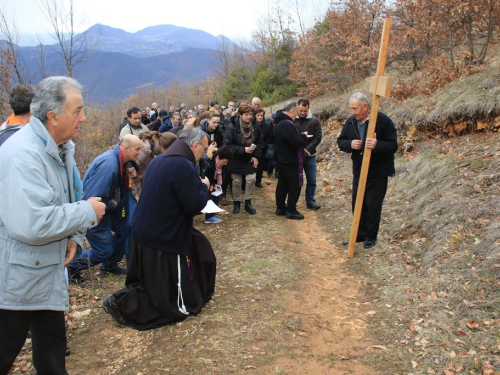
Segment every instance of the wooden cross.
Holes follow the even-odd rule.
[[[381,96],[388,98],[391,90],[392,78],[384,76],[385,66],[390,32],[391,18],[386,18],[384,21],[376,75],[370,79],[370,91],[373,95],[372,103],[367,131],[366,138],[372,138],[375,130],[380,100]],[[359,225],[367,179],[371,154],[372,150],[365,147],[363,153],[363,157],[354,212],[348,247],[348,257],[353,257]]]

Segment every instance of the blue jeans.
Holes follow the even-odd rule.
[[[120,226],[121,230],[125,237],[125,255],[128,268],[130,252],[132,242],[131,225],[134,213],[137,206],[138,202],[133,195],[131,190],[127,192],[128,207],[128,211],[126,219],[126,224]]]
[[[124,232],[118,231],[115,234],[111,243],[105,243],[88,238],[87,239],[91,247],[90,249],[84,250],[80,256],[75,258],[71,264],[70,263],[71,272],[74,272],[87,269],[101,263],[101,268],[108,270],[116,269],[118,266],[117,262],[121,261],[125,253],[125,249],[127,236],[122,234]],[[120,220],[120,230],[126,224],[126,220]]]
[[[303,165],[306,178],[307,182],[306,186],[305,193],[306,204],[311,204],[316,202],[314,196],[315,196],[316,182],[317,169],[316,162],[316,156],[314,155],[312,156],[304,156],[304,161]]]

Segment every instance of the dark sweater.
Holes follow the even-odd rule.
[[[148,166],[145,177],[142,191],[132,223],[132,235],[133,239],[158,251],[184,255],[190,255],[192,243],[193,217],[201,212],[210,197],[207,187],[201,180],[194,167],[195,161],[193,152],[183,140],[176,140],[166,152],[156,157]]]

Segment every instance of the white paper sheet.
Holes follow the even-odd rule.
[[[208,200],[207,204],[205,207],[201,212],[202,213],[217,213],[224,212],[225,210],[218,207],[212,200]]]

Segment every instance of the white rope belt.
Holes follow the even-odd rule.
[[[177,283],[178,289],[178,308],[180,312],[186,315],[189,315],[185,307],[182,294],[181,283],[181,274],[180,259],[180,255],[178,255],[178,285]]]

